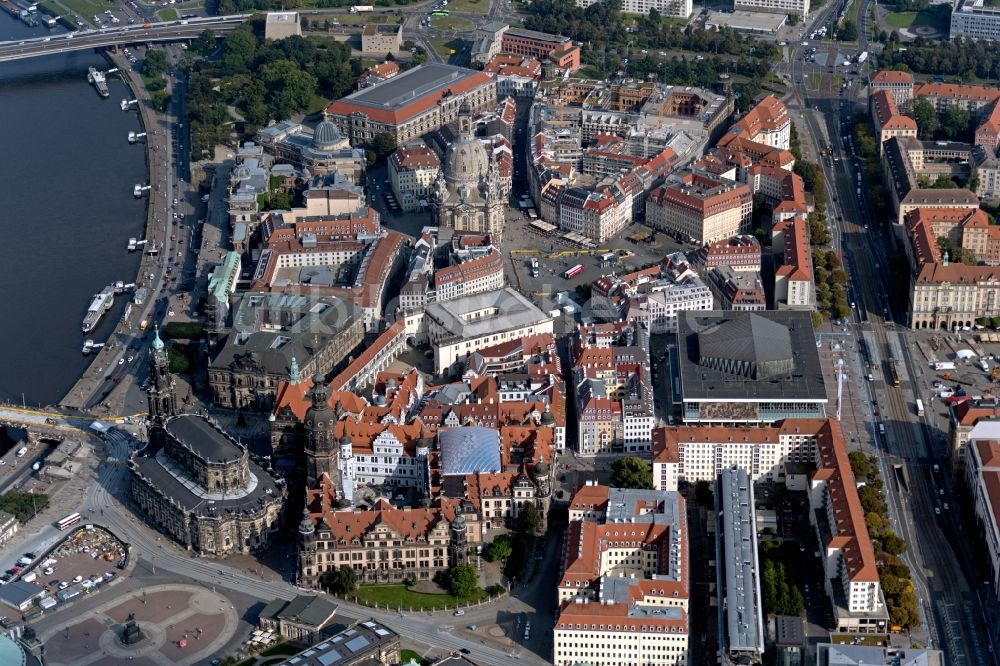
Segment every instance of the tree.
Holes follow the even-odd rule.
[[[388,133],[383,132],[377,134],[373,137],[371,146],[377,156],[381,158],[390,154],[396,149],[397,145],[394,136]]]
[[[141,73],[145,76],[151,78],[162,76],[168,70],[168,64],[166,56],[162,50],[156,49],[148,49],[142,66]]]
[[[247,24],[243,24],[232,31],[223,43],[223,66],[228,73],[246,72],[256,56],[258,45],[258,40],[251,27]]]
[[[541,517],[533,501],[525,501],[520,505],[520,509],[518,513],[518,531],[527,536],[531,536],[536,534],[541,524]]]
[[[704,506],[708,506],[712,504],[713,498],[713,493],[711,485],[707,480],[699,480],[695,486],[695,496],[697,504]]]
[[[937,112],[934,106],[926,98],[918,97],[913,102],[910,115],[912,116],[918,127],[918,136],[923,140],[929,140],[933,139],[937,132],[940,125]]]
[[[449,569],[448,578],[449,589],[452,595],[456,597],[463,598],[471,596],[478,588],[478,576],[475,567],[468,565],[457,565]]]
[[[611,483],[613,487],[622,488],[653,489],[652,476],[652,469],[650,463],[641,458],[633,456],[628,456],[617,459],[612,465]]]
[[[873,512],[881,515],[885,513],[885,505],[881,494],[870,485],[866,485],[859,488],[858,493],[860,502],[865,513]]]
[[[858,38],[858,32],[856,22],[847,20],[844,24],[843,28],[841,28],[838,34],[838,39],[841,41],[856,41]]]
[[[216,49],[216,34],[210,29],[205,29],[192,43],[191,49],[197,53],[203,55],[207,55]]]
[[[971,123],[971,117],[969,111],[963,108],[956,106],[950,106],[942,112],[940,119],[940,128],[943,135],[949,139],[960,140],[969,138]]]
[[[489,562],[503,561],[510,557],[513,551],[513,547],[509,535],[504,534],[499,536],[482,551],[484,556]]]
[[[350,565],[344,564],[337,569],[328,574],[328,587],[334,594],[347,595],[352,593],[356,590],[357,584],[357,578],[355,570]]]
[[[856,479],[864,479],[868,476],[870,469],[867,458],[863,452],[859,451],[851,451],[848,456],[852,470]]]
[[[891,531],[887,531],[882,537],[882,550],[889,554],[898,556],[907,550],[907,545],[904,540]]]

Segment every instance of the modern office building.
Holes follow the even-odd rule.
[[[950,39],[957,39],[961,38],[988,41],[1000,41],[1000,8],[989,4],[983,0],[961,0],[951,14]]]

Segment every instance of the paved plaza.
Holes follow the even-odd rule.
[[[52,666],[82,666],[88,664],[121,664],[142,665],[191,664],[206,661],[229,641],[237,630],[239,618],[231,603],[223,596],[203,588],[186,585],[160,585],[137,590],[124,597],[120,597],[72,619],[42,635],[46,653],[46,662]],[[146,638],[134,646],[123,645],[120,640],[121,629],[132,613]]]

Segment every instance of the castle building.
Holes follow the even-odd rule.
[[[271,537],[278,527],[285,496],[284,484],[250,458],[247,448],[210,419],[198,414],[177,414],[175,381],[170,373],[167,352],[157,330],[150,355],[150,386],[147,390],[150,423],[148,444],[130,456],[130,497],[137,510],[151,525],[199,555],[217,556],[261,550],[269,546]]]
[[[431,197],[431,209],[432,217],[438,226],[460,230],[492,234],[499,239],[503,229],[505,202],[502,194],[498,162],[488,154],[481,141],[475,136],[472,109],[468,102],[463,102],[458,113],[458,137],[447,148],[443,173],[434,184]]]

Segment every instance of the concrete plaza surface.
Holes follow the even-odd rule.
[[[237,630],[239,619],[231,602],[223,596],[200,587],[185,585],[157,585],[134,591],[126,596],[116,598],[81,614],[41,635],[46,649],[46,662],[52,666],[80,666],[88,664],[161,664],[192,664],[205,661],[227,644]],[[132,646],[123,645],[120,640],[121,628],[132,612],[144,635],[145,639]]]

